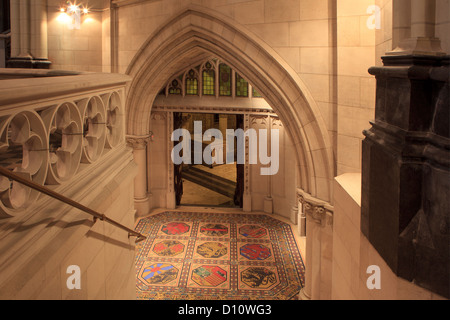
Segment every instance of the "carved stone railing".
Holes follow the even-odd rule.
[[[63,76],[61,72],[49,71],[33,71],[28,76],[17,69],[23,79],[15,79],[14,70],[0,69],[0,76],[13,80],[2,80],[0,88],[0,166],[5,167],[17,174],[41,185],[59,185],[67,183],[79,173],[83,164],[88,166],[98,161],[104,155],[120,145],[125,144],[125,112],[124,108],[125,86],[129,80],[128,76],[113,74],[74,74]],[[39,192],[0,176],[0,217],[17,216],[28,211],[39,196]]]

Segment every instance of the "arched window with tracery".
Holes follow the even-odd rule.
[[[161,93],[167,95],[194,96],[238,97],[262,98],[258,91],[250,85],[248,81],[244,78],[235,70],[226,63],[215,58],[211,58],[194,67],[190,66],[177,76],[173,76]]]
[[[185,78],[186,86],[186,95],[198,95],[198,82],[197,73],[192,69],[188,71]]]
[[[232,72],[231,68],[227,65],[223,63],[222,62],[219,66],[219,95],[222,96],[231,96],[232,94]]]
[[[248,91],[249,86],[248,82],[237,73],[236,74],[236,96],[239,97],[248,97],[249,93],[249,89]]]
[[[255,98],[260,98],[262,97],[257,90],[253,87],[252,90],[252,97]]]
[[[182,87],[180,79],[173,79],[170,83],[168,87],[168,94],[175,95],[181,95],[182,93]]]
[[[205,63],[202,73],[203,79],[202,77],[203,87],[203,95],[215,95],[215,71],[211,62],[209,62],[209,61]]]

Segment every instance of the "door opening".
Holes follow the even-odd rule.
[[[192,149],[192,164],[186,164],[174,165],[174,179],[177,205],[196,206],[223,207],[243,207],[243,200],[244,166],[236,163],[236,150],[234,153],[235,156],[234,163],[226,163],[226,158],[223,159],[223,164],[217,163],[217,155],[212,154],[213,160],[212,164],[206,163],[203,158],[202,163],[195,164],[194,157],[194,122],[200,121],[202,124],[202,135],[209,129],[217,129],[221,131],[223,137],[226,137],[226,129],[232,129],[243,128],[243,115],[233,114],[215,114],[193,113],[186,113],[174,112],[174,129],[182,128],[188,130],[191,136]],[[202,152],[215,140],[209,141],[205,141],[201,140]],[[224,138],[223,142],[223,157],[226,157],[226,147]]]

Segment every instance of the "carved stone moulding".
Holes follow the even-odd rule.
[[[114,148],[124,141],[124,107],[120,97],[120,91],[110,90],[99,95],[93,94],[86,94],[78,98],[56,98],[45,105],[36,104],[35,110],[24,110],[19,106],[15,112],[13,107],[11,114],[0,116],[0,165],[25,178],[41,185],[47,184],[58,185],[65,183],[74,177],[79,170],[81,162],[90,164],[99,160],[104,153]],[[31,209],[33,203],[39,198],[39,193],[0,175],[0,216],[9,217],[20,215]]]
[[[103,97],[104,104],[106,108],[106,147],[111,149],[117,146],[123,140],[124,132],[124,111],[122,107],[122,102],[118,93],[113,91],[112,93],[108,94]]]
[[[208,113],[220,113],[225,114],[229,113],[234,114],[236,113],[241,114],[248,114],[265,115],[266,117],[269,115],[274,118],[278,118],[278,115],[273,112],[273,110],[258,108],[246,108],[238,107],[226,108],[222,106],[204,106],[200,107],[196,106],[182,106],[182,100],[180,100],[180,105],[170,105],[164,106],[155,104],[152,109],[152,114],[154,111],[177,112],[183,112],[187,113],[191,112]]]
[[[6,117],[0,118],[0,165],[9,169],[18,175],[37,183],[44,184],[47,175],[48,163],[48,138],[45,126],[39,114],[33,111],[24,111],[17,114]],[[0,216],[14,216],[28,208],[38,197],[39,193],[14,181],[10,181],[7,177],[0,176]]]
[[[298,202],[302,205],[303,211],[305,214],[310,216],[314,221],[322,226],[333,225],[333,218],[334,208],[329,204],[325,202],[315,198],[303,191],[304,190],[297,189],[297,196]]]
[[[127,145],[134,149],[135,150],[141,150],[146,148],[150,139],[150,137],[148,136],[135,136],[129,135],[126,137]]]
[[[100,157],[104,149],[106,140],[106,110],[103,102],[101,98],[97,96],[93,96],[80,102],[79,104],[83,122],[83,144],[82,163],[93,163]]]
[[[71,178],[77,172],[81,158],[82,150],[83,128],[80,114],[77,105],[67,102],[44,110],[41,115],[47,129],[49,142],[49,169],[46,181],[47,184],[59,184]]]

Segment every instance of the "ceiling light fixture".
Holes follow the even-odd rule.
[[[89,14],[89,9],[86,7],[82,7],[82,5],[78,5],[78,4],[67,1],[67,5],[65,7],[61,7],[59,11],[60,11],[60,15],[57,20],[67,23],[70,30],[76,29],[80,29],[81,27],[81,16],[82,14],[86,15]]]

